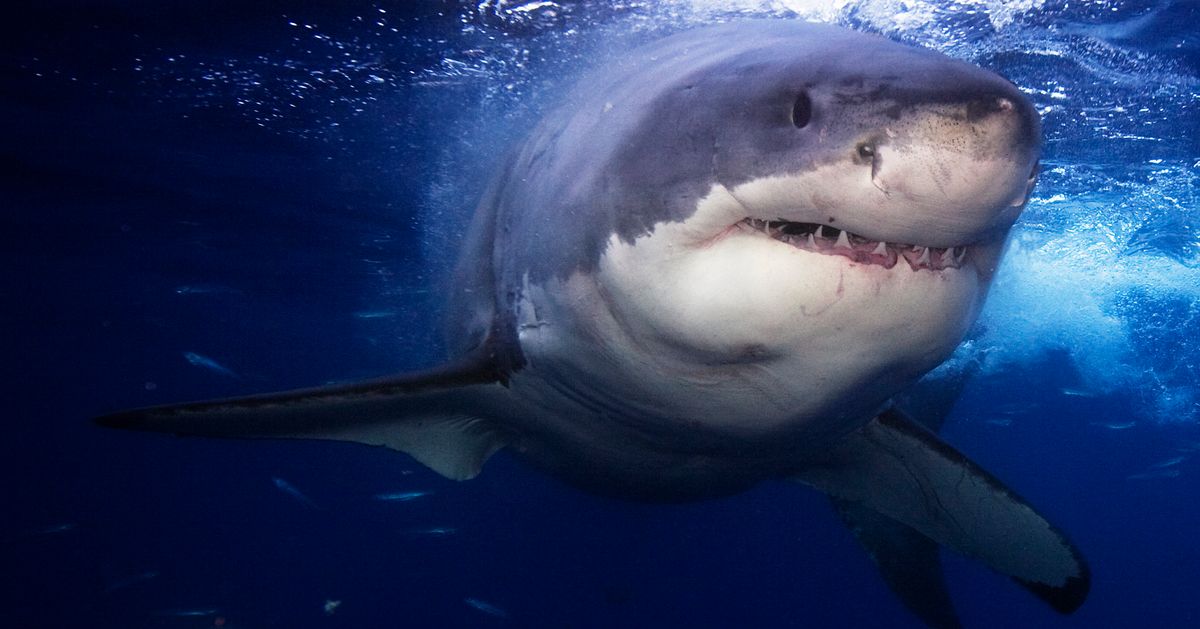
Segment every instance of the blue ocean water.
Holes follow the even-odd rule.
[[[952,596],[968,627],[1192,627],[1200,623],[1200,508],[1195,505],[1200,444],[1200,5],[1192,1],[920,0],[685,0],[609,2],[256,2],[162,3],[145,0],[51,0],[9,15],[0,47],[3,190],[0,248],[6,436],[0,442],[6,516],[0,524],[4,625],[16,627],[920,627],[893,597],[822,496],[788,484],[768,484],[733,498],[680,505],[633,504],[585,495],[499,454],[474,482],[448,482],[402,455],[352,445],[188,440],[100,430],[88,418],[120,408],[352,380],[430,365],[440,358],[439,290],[468,216],[497,160],[580,71],[638,43],[693,26],[742,16],[832,22],[937,49],[994,69],[1017,83],[1040,108],[1046,140],[1041,177],[977,329],[934,378],[972,376],[942,435],[1043,510],[1087,555],[1095,578],[1089,601],[1074,616],[1060,617],[1007,580],[956,556],[944,554]],[[376,495],[426,491],[407,500],[377,500]]]

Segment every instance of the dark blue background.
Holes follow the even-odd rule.
[[[420,118],[441,115],[438,104],[387,102],[361,116],[345,116],[334,141],[295,132],[321,117],[311,112],[261,127],[235,107],[194,107],[164,80],[131,71],[139,60],[181,53],[195,57],[249,59],[293,46],[287,19],[332,25],[328,29],[353,37],[352,15],[373,9],[328,3],[216,2],[188,4],[96,1],[44,3],[5,18],[0,87],[2,198],[0,274],[4,438],[0,439],[5,517],[0,523],[0,598],[6,627],[59,627],[247,627],[503,626],[915,627],[819,494],[777,482],[729,499],[672,506],[630,504],[582,495],[499,454],[476,481],[459,484],[444,480],[402,455],[347,444],[217,442],[109,432],[91,426],[88,417],[124,407],[261,391],[383,374],[437,361],[437,265],[418,217],[445,138]],[[1184,460],[1181,477],[1139,482],[1126,477],[1200,440],[1194,422],[1146,423],[1121,431],[1101,427],[1138,417],[1145,400],[1127,391],[1088,396],[1062,395],[1078,381],[1068,357],[1051,353],[972,383],[943,435],[1028,498],[1072,536],[1091,561],[1095,580],[1090,601],[1073,617],[1059,617],[1009,582],[955,556],[945,557],[952,591],[966,624],[973,627],[1188,627],[1200,622],[1200,551],[1194,463]],[[468,10],[447,1],[386,5],[391,17],[412,33],[456,35]],[[1112,164],[1123,157],[1071,136],[1068,122],[1047,118],[1048,160]],[[396,44],[382,63],[395,75],[438,65],[438,50]],[[1196,333],[1195,303],[1152,303],[1167,337]],[[1140,36],[1150,50],[1196,13],[1179,2]],[[482,185],[479,160],[463,165],[462,208],[467,212]],[[998,395],[1022,402],[1009,425],[970,420],[993,414]],[[1174,155],[1196,157],[1195,120],[1180,120]],[[371,500],[376,492],[433,490],[428,498],[398,505]],[[187,363],[186,351],[219,358],[239,379]],[[274,486],[272,477],[284,478],[320,506],[311,510]],[[484,108],[472,113],[475,125],[530,116]],[[1100,20],[1085,7],[1077,17],[1055,4],[1041,20]],[[1163,52],[1196,76],[1196,47]],[[463,603],[478,598],[506,611],[508,618],[489,616]],[[410,121],[399,130],[376,130],[371,123],[393,114]],[[452,526],[456,534],[433,538],[413,531]],[[1166,365],[1189,385],[1196,367]],[[321,611],[328,599],[344,601],[332,616]],[[446,111],[463,106],[448,86]],[[1131,4],[1112,21],[1146,12]],[[207,610],[213,615],[179,617],[178,610]],[[388,313],[376,320],[353,316],[365,310]]]

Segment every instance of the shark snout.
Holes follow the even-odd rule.
[[[909,115],[884,126],[855,145],[850,159],[860,165],[860,174],[877,191],[879,212],[904,215],[906,220],[925,227],[921,230],[940,245],[949,246],[981,240],[989,233],[1007,230],[1026,202],[1036,176],[1040,146],[1037,118],[1028,104],[1007,95],[990,95],[955,103],[934,103],[910,110]]]

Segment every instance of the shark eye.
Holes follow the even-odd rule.
[[[873,160],[875,153],[875,148],[869,143],[864,142],[858,145],[856,149],[857,156],[864,162]]]
[[[792,124],[797,128],[804,128],[809,124],[812,114],[812,102],[806,92],[800,92],[797,96],[792,109],[791,116]]]

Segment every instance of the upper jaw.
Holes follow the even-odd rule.
[[[903,259],[912,270],[938,271],[959,268],[968,262],[972,248],[969,244],[946,247],[937,247],[915,244],[876,240],[847,231],[818,223],[796,222],[783,219],[770,220],[747,217],[736,223],[737,229],[746,232],[763,234],[770,238],[800,249],[828,255],[840,255],[860,263],[892,268]]]
[[[761,221],[746,225],[766,234],[766,223],[801,223],[810,225],[809,232],[823,224],[835,245],[838,234],[831,229],[848,230],[848,240],[857,235],[860,243],[897,245],[897,253],[917,247],[945,250],[1002,240],[1021,211],[1019,207],[989,206],[982,202],[957,204],[936,195],[918,195],[895,191],[885,195],[859,175],[854,164],[832,163],[803,172],[760,178],[728,188],[729,202],[717,224],[709,224],[714,233],[748,219]],[[918,260],[923,252],[915,252]]]

